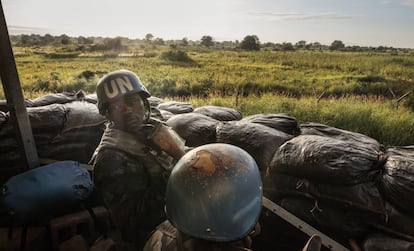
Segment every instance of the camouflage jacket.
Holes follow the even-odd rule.
[[[165,219],[164,210],[164,197],[167,179],[173,166],[173,161],[171,157],[166,157],[161,153],[156,153],[132,135],[128,133],[114,129],[108,126],[105,131],[100,144],[95,152],[92,161],[94,165],[93,175],[95,187],[109,210],[115,225],[121,232],[123,241],[134,242],[139,250],[143,246],[151,231],[160,223]]]
[[[247,244],[247,242],[243,239],[225,243],[221,242],[214,242],[198,239],[193,238],[185,235],[177,230],[168,220],[166,220],[158,226],[146,243],[143,251],[251,251],[253,250],[247,247],[252,243]]]

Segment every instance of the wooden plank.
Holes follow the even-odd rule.
[[[335,251],[350,251],[347,248],[311,226],[299,218],[289,212],[283,208],[272,201],[263,196],[262,199],[262,205],[289,223],[309,236],[318,235],[322,239],[322,244],[330,250]]]
[[[25,157],[28,168],[38,167],[39,165],[38,155],[34,139],[23,96],[13,53],[7,27],[2,5],[0,0],[0,76],[8,105],[10,108],[10,118],[13,124],[14,129],[17,135],[17,139],[21,146]]]

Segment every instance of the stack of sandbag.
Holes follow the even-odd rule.
[[[268,182],[264,192],[266,196],[279,203],[283,207],[312,225],[327,233],[345,240],[350,238],[360,240],[365,251],[382,250],[390,250],[380,244],[388,239],[396,247],[391,250],[412,250],[414,237],[414,218],[410,215],[414,208],[414,201],[411,196],[414,192],[414,147],[395,147],[385,148],[378,142],[368,136],[316,123],[307,123],[300,125],[301,134],[287,141],[278,148],[270,164],[268,175]]]
[[[33,100],[26,100],[28,117],[30,122],[37,150],[40,158],[46,158],[58,160],[75,160],[84,163],[88,162],[99,141],[104,129],[105,118],[100,115],[96,106],[96,98],[92,95],[84,95],[80,92],[76,94],[65,93],[49,94]],[[6,105],[0,107],[3,109],[0,114],[0,165],[6,167],[11,167],[21,164],[23,159],[23,154],[17,141],[10,116],[9,107]]]
[[[225,143],[235,145],[247,151],[256,161],[263,174],[266,169],[275,152],[279,146],[299,133],[298,125],[296,119],[285,114],[259,114],[250,116],[243,118],[242,113],[232,108],[209,105],[200,107],[196,107],[188,103],[168,101],[170,102],[161,102],[158,106],[161,112],[167,111],[174,114],[168,117],[165,123],[178,133],[185,141],[186,146],[193,147],[211,143]]]

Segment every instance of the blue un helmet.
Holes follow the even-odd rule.
[[[258,167],[254,159],[245,151],[237,146],[220,143],[215,143],[197,147],[186,153],[177,163],[172,171],[167,184],[166,197],[166,212],[169,219],[176,228],[185,234],[196,238],[214,241],[231,241],[242,238],[249,234],[257,222],[261,210],[262,194],[262,183]]]
[[[105,115],[107,114],[108,104],[113,100],[118,99],[123,96],[135,93],[139,93],[144,102],[145,106],[149,109],[149,104],[147,98],[150,97],[150,94],[146,88],[141,82],[138,76],[134,72],[127,70],[118,70],[109,73],[101,78],[98,82],[96,89],[97,97],[98,101],[97,103],[100,114]]]

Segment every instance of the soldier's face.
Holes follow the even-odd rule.
[[[109,116],[111,121],[115,124],[115,128],[129,132],[134,133],[139,131],[142,124],[145,118],[145,108],[144,103],[142,99],[138,93],[134,93],[112,102],[109,105]]]

